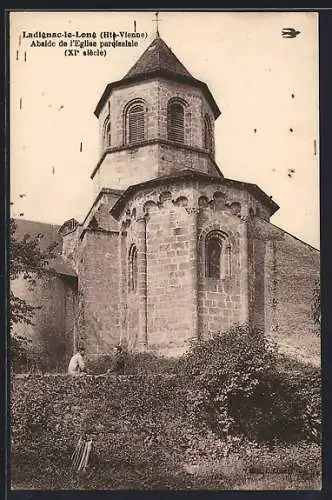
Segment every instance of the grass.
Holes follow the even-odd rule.
[[[44,470],[38,472],[28,465],[18,471],[14,471],[14,479],[12,483],[12,489],[53,490],[209,490],[317,490],[321,489],[320,476],[320,449],[318,445],[299,443],[295,445],[279,446],[272,450],[262,446],[222,459],[215,460],[210,457],[191,463],[171,463],[163,466],[152,464],[142,467],[137,464],[121,463],[96,464],[85,473],[80,475],[62,467],[46,466]]]

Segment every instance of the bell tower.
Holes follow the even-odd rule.
[[[100,139],[100,158],[91,175],[95,185],[96,195],[102,188],[119,189],[125,190],[131,185],[168,175],[187,169],[223,177],[215,161],[214,123],[220,111],[207,85],[193,77],[162,39],[157,28],[156,37],[133,66],[122,79],[108,84],[95,109],[95,114],[99,121]]]

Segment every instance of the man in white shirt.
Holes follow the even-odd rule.
[[[84,347],[80,347],[77,353],[73,355],[69,363],[68,370],[68,374],[75,376],[80,375],[80,374],[85,372],[85,364],[84,359],[85,351]]]

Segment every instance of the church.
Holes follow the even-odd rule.
[[[257,185],[224,177],[215,160],[214,124],[222,113],[206,83],[195,78],[178,59],[157,32],[157,36],[122,79],[107,84],[94,112],[99,124],[100,157],[91,174],[97,195],[83,222],[70,218],[59,227],[30,221],[18,221],[18,232],[44,233],[44,243],[58,241],[58,256],[51,266],[55,272],[45,271],[45,279],[32,291],[27,291],[23,282],[12,284],[16,293],[41,306],[30,329],[36,344],[46,335],[65,347],[63,352],[67,359],[78,344],[84,344],[88,355],[92,357],[110,352],[113,346],[120,343],[128,350],[153,352],[160,355],[175,356],[182,354],[193,340],[204,339],[235,324],[249,324],[261,330],[285,347],[301,350],[303,344],[310,345],[317,329],[311,317],[311,306],[314,283],[319,277],[319,251],[272,224],[270,219],[280,207]]]

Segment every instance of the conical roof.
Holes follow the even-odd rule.
[[[98,118],[101,110],[113,89],[126,85],[160,76],[167,79],[175,80],[180,83],[190,84],[199,88],[203,91],[207,100],[211,106],[216,120],[221,113],[218,106],[213,97],[207,85],[203,82],[193,77],[190,73],[173,53],[163,40],[157,34],[157,36],[137,61],[122,79],[108,84],[105,89],[95,109],[95,114]]]
[[[179,75],[194,78],[174,54],[171,50],[161,38],[157,36],[133,66],[126,74],[124,78],[135,77],[141,75],[145,75],[148,73],[160,70],[170,72]]]

